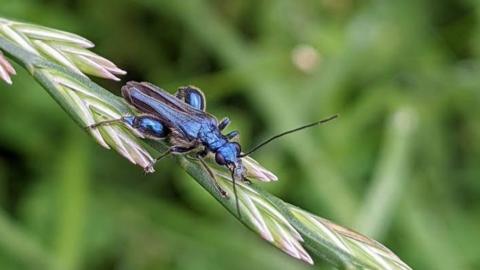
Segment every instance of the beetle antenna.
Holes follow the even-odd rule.
[[[240,157],[245,157],[251,154],[262,147],[274,140],[286,135],[292,133],[308,128],[321,124],[328,122],[338,117],[338,113],[329,117],[309,124],[293,129],[285,131],[270,138],[256,146],[252,149],[246,153],[241,154]]]

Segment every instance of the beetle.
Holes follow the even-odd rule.
[[[246,153],[242,153],[241,145],[233,140],[239,137],[239,131],[232,131],[226,134],[221,133],[229,125],[230,120],[226,117],[219,121],[212,115],[206,112],[206,100],[204,94],[199,88],[192,86],[181,86],[174,95],[150,83],[130,81],[120,90],[125,101],[138,110],[142,114],[125,116],[119,119],[108,120],[93,124],[88,128],[96,128],[102,125],[121,122],[138,131],[143,135],[151,139],[167,139],[170,146],[166,152],[155,158],[150,166],[154,165],[157,161],[171,154],[184,154],[192,152],[213,179],[215,187],[223,197],[228,197],[226,193],[217,182],[215,176],[203,159],[210,153],[214,153],[215,161],[218,165],[227,167],[231,174],[236,202],[237,211],[240,216],[236,187],[236,180],[248,182],[245,169],[242,163],[242,158],[250,154],[271,141],[287,134],[335,119],[337,115],[294,129],[276,135],[255,147]]]

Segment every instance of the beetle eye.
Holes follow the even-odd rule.
[[[220,153],[217,152],[215,156],[215,160],[217,164],[221,165],[225,165],[226,163],[224,156]]]

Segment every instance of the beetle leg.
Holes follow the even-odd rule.
[[[229,133],[225,135],[229,140],[233,139],[239,136],[239,132],[237,131],[233,131],[229,132]]]
[[[248,179],[245,177],[240,178],[243,180],[241,181],[249,185],[253,183]]]
[[[124,121],[124,117],[116,119],[108,120],[107,120],[95,123],[84,128],[91,130],[95,129],[99,127],[113,124],[122,122]]]
[[[147,137],[153,139],[162,139],[166,137],[170,132],[168,128],[157,118],[151,115],[140,115],[138,116],[125,116],[118,119],[108,120],[99,122],[86,127],[88,129],[95,129],[102,126],[109,125],[117,123],[123,123],[136,130]]]
[[[183,154],[193,150],[197,147],[195,146],[188,147],[178,146],[173,146],[170,148],[170,152],[173,154]]]
[[[206,102],[205,97],[202,91],[199,89],[193,86],[183,86],[178,88],[177,93],[176,91],[175,96],[196,109],[199,110],[205,111],[206,109]]]
[[[177,146],[172,146],[158,157],[153,159],[151,163],[145,168],[145,171],[147,171],[151,170],[156,163],[160,160],[166,157],[171,154],[181,154],[186,153],[196,148],[196,146],[189,147]]]
[[[228,117],[224,117],[226,118],[223,118],[221,122],[218,125],[218,127],[221,131],[225,129],[230,123],[230,119]]]
[[[170,130],[157,118],[153,116],[149,115],[141,115],[139,116],[125,117],[124,120],[130,127],[137,129],[141,133],[147,137],[153,139],[162,139],[166,137],[170,132]]]
[[[220,193],[222,197],[227,198],[228,198],[228,194],[219,184],[214,174],[202,158],[197,158],[208,173],[213,181],[213,183],[218,192]]]
[[[208,155],[209,151],[207,149],[203,149],[203,150],[199,152],[196,154],[197,158],[202,159],[206,157]]]

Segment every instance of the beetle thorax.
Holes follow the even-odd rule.
[[[203,145],[211,151],[215,152],[220,148],[225,145],[229,141],[224,137],[216,126],[209,126],[202,128],[199,132],[199,138]]]

